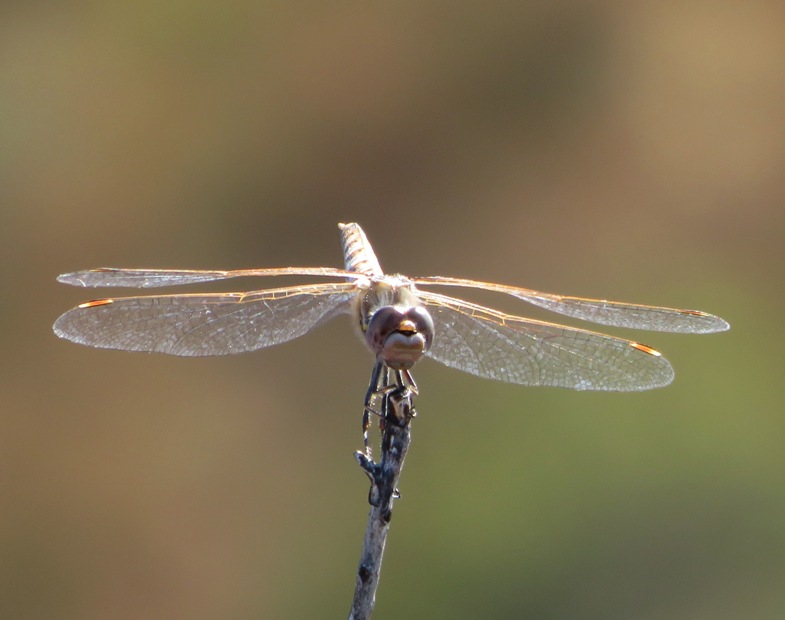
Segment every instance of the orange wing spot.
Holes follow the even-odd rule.
[[[82,309],[101,306],[110,304],[115,301],[112,299],[101,299],[89,301],[79,305],[78,308]]]
[[[642,352],[655,356],[660,357],[661,353],[658,351],[647,345],[635,342],[630,342],[631,346],[636,349]]]
[[[680,313],[688,315],[697,316],[708,316],[708,314],[704,312],[695,310],[680,310]]]

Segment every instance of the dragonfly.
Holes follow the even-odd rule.
[[[101,268],[59,275],[59,282],[82,287],[124,287],[147,288],[196,284],[242,277],[317,276],[331,281],[244,292],[172,294],[105,298],[85,302],[61,315],[52,326],[56,335],[79,344],[100,348],[154,352],[182,356],[213,356],[253,351],[296,339],[340,314],[350,314],[359,335],[376,358],[365,406],[373,393],[384,390],[390,371],[396,376],[398,387],[415,386],[409,370],[424,357],[479,377],[528,386],[552,386],[579,390],[638,391],[669,385],[675,376],[672,366],[657,350],[639,342],[578,328],[510,314],[431,290],[440,287],[460,287],[500,293],[559,314],[607,326],[695,334],[729,330],[727,321],[706,312],[552,294],[513,286],[453,277],[385,275],[362,228],[356,223],[339,224],[346,269],[326,267],[292,267],[228,270],[125,269]]]

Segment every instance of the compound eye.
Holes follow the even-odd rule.
[[[411,308],[405,313],[407,321],[413,323],[415,328],[415,332],[422,335],[425,340],[425,350],[427,351],[432,344],[435,330],[433,320],[429,312],[423,306],[416,306]]]
[[[377,356],[382,352],[385,342],[390,335],[400,328],[405,318],[404,312],[393,306],[385,306],[378,309],[372,316],[370,320],[365,334],[366,340],[371,349]]]

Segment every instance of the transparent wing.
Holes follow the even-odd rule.
[[[87,302],[61,315],[54,324],[54,331],[58,336],[80,344],[102,348],[156,352],[184,356],[207,356],[246,352],[285,342],[298,337],[338,314],[348,312],[356,287],[351,283],[329,283],[244,293],[176,295],[106,299]]]
[[[507,294],[532,304],[560,314],[600,324],[619,327],[657,331],[688,333],[710,333],[728,330],[730,325],[721,318],[701,311],[632,304],[623,302],[564,296],[540,292],[529,289],[466,279],[433,276],[414,279],[415,284],[455,286],[478,288]]]
[[[220,270],[177,270],[101,268],[74,272],[60,275],[57,280],[62,283],[75,286],[92,287],[122,287],[147,288],[189,284],[243,277],[277,276],[284,275],[301,275],[352,278],[362,277],[359,274],[327,267],[284,267],[286,268],[248,269],[224,271]]]
[[[646,345],[584,330],[512,316],[446,296],[420,291],[419,296],[432,314],[435,324],[434,340],[428,355],[440,363],[478,376],[522,385],[563,387],[581,390],[636,391],[668,385],[675,375],[669,362],[656,351]]]

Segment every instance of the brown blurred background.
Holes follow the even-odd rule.
[[[50,326],[59,313],[100,293],[57,285],[58,273],[97,266],[211,268],[341,264],[337,221],[360,221],[388,271],[473,277],[569,294],[699,308],[732,322],[730,333],[699,337],[624,332],[665,351],[678,373],[671,388],[640,394],[597,394],[516,387],[485,381],[424,361],[415,372],[422,394],[379,590],[376,618],[487,618],[687,620],[782,619],[785,615],[785,422],[782,403],[785,228],[785,5],[781,2],[521,2],[279,3],[247,0],[126,2],[6,3],[0,9],[0,439],[0,617],[12,619],[136,619],[345,618],[367,513],[367,481],[351,457],[361,444],[359,412],[372,360],[341,319],[285,346],[234,358],[189,359],[88,349],[56,339]],[[489,296],[473,297],[522,314],[531,309]]]

